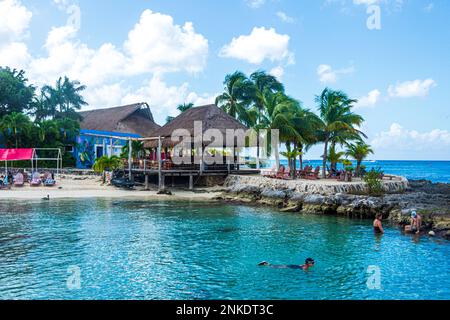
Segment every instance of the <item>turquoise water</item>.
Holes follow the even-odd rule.
[[[404,176],[410,179],[416,179],[418,180],[423,179],[435,182],[450,183],[450,161],[393,161],[383,160],[374,162],[366,161],[362,163],[370,170],[372,168],[381,168],[385,173]],[[314,165],[312,166],[322,165],[322,160],[311,160],[309,161],[304,161],[304,165]],[[281,163],[287,165],[287,160],[281,160]],[[299,167],[299,163],[297,160],[297,164]]]
[[[425,237],[418,238],[403,235],[395,228],[387,227],[385,236],[377,237],[373,234],[370,221],[321,216],[308,216],[280,213],[271,209],[195,202],[174,202],[126,201],[92,199],[80,201],[74,200],[22,203],[0,203],[0,299],[450,299],[450,241]],[[255,266],[259,261],[266,260],[276,264],[300,263],[310,256],[316,259],[316,266],[310,270],[277,269]],[[370,290],[367,286],[367,268],[371,265],[379,266],[381,273],[381,290]],[[80,272],[80,290],[70,290],[67,286],[69,266],[76,266]]]

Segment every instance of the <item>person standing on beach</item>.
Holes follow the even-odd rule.
[[[378,214],[377,214],[375,219],[373,223],[373,226],[375,234],[383,234],[384,232],[384,230],[382,226],[382,214],[380,213]]]

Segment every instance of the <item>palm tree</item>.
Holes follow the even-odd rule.
[[[39,96],[34,97],[33,102],[32,100],[31,106],[32,112],[30,113],[34,116],[35,120],[34,121],[38,123],[49,118],[54,118],[56,114],[56,108],[51,104],[49,99],[45,94],[43,91]]]
[[[265,95],[267,92],[272,93],[280,92],[284,92],[284,87],[282,83],[274,76],[270,75],[263,71],[256,71],[250,75],[250,79],[252,83],[254,88],[252,93],[252,99],[255,106],[258,112],[257,123],[260,123],[262,114],[263,114],[265,107]]]
[[[8,114],[3,117],[0,123],[0,127],[6,136],[12,135],[15,141],[15,148],[18,148],[19,144],[20,136],[25,135],[30,131],[32,125],[30,119],[25,115],[21,113],[15,112]]]
[[[369,154],[373,154],[374,152],[372,148],[367,144],[363,142],[358,142],[357,144],[353,144],[348,146],[348,148],[346,152],[346,155],[356,160],[357,161],[356,172],[355,172],[358,177],[360,173],[361,164],[364,159],[368,157]]]
[[[294,120],[300,108],[300,103],[296,100],[286,95],[282,92],[273,93],[269,91],[265,91],[264,101],[265,111],[261,118],[260,122],[257,126],[258,130],[265,129],[270,130],[274,129],[279,130],[279,138],[280,142],[285,142],[289,143],[301,139],[296,129]],[[273,150],[275,155],[277,170],[279,167],[279,154],[278,143],[276,143],[272,146],[268,146],[274,149]]]
[[[137,158],[145,151],[144,147],[144,143],[141,141],[134,140],[131,142],[132,146],[132,158]],[[125,158],[128,159],[129,153],[129,144],[127,143],[122,149],[121,158]]]
[[[121,159],[119,157],[115,156],[107,157],[109,156],[103,156],[101,157],[96,159],[94,164],[93,166],[93,170],[101,173],[107,169],[113,170],[116,169],[121,168],[123,164]]]
[[[72,141],[79,133],[80,129],[80,125],[78,121],[71,118],[61,118],[63,119],[58,119],[56,120],[56,124],[61,134],[61,139],[62,137],[64,141]]]
[[[259,130],[264,128],[264,122],[263,118],[267,110],[267,95],[274,94],[278,92],[284,93],[284,87],[280,81],[274,76],[266,73],[266,72],[260,70],[255,72],[250,75],[250,79],[252,83],[252,90],[249,91],[249,96],[253,104],[250,115],[252,113],[254,120],[252,126],[257,132],[259,137]],[[259,138],[257,141],[257,168],[259,168],[259,159],[260,155],[259,144]]]
[[[350,99],[343,91],[335,91],[328,88],[325,88],[321,94],[315,98],[320,113],[320,117],[322,121],[321,127],[319,131],[319,135],[324,144],[322,176],[326,178],[326,167],[329,143],[334,141],[333,138],[340,133],[344,133],[354,135],[359,134],[365,136],[363,133],[355,128],[356,126],[360,126],[364,120],[361,116],[356,114],[351,111],[352,107],[356,100]]]
[[[59,132],[58,124],[56,121],[52,120],[44,120],[37,123],[38,133],[39,140],[41,143],[46,141],[48,139],[55,138],[55,140],[59,138],[60,137]]]
[[[79,81],[70,81],[68,77],[64,77],[64,79],[60,77],[57,81],[55,87],[48,86],[44,86],[42,90],[45,96],[47,96],[50,104],[57,109],[56,117],[69,117],[73,119],[79,118],[79,116],[76,112],[76,110],[80,110],[82,106],[88,105],[81,94],[86,88],[87,86],[81,85]]]
[[[251,103],[251,99],[254,95],[253,93],[254,89],[253,84],[246,76],[245,74],[237,70],[235,73],[227,75],[224,82],[224,92],[216,98],[215,104],[226,112],[226,113],[240,121],[246,125],[251,125],[252,121],[248,109]]]
[[[327,157],[328,161],[330,161],[331,164],[336,164],[342,162],[345,152],[341,151],[337,152],[336,149],[335,145],[331,145],[329,149],[329,152]],[[331,167],[332,169],[336,169],[336,167]]]
[[[194,107],[194,104],[192,103],[185,103],[178,105],[177,110],[181,112],[182,113]],[[172,116],[167,116],[166,119],[166,123],[168,123],[174,120],[176,118]]]

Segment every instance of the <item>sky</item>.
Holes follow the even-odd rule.
[[[0,0],[0,66],[24,69],[29,80],[36,85],[52,84],[63,75],[88,86],[84,96],[89,105],[86,109],[103,108],[138,102],[148,102],[158,124],[164,124],[167,115],[177,115],[177,104],[191,102],[200,105],[214,102],[216,96],[222,92],[224,76],[238,70],[249,74],[257,70],[264,70],[276,76],[284,83],[287,93],[302,102],[304,107],[318,111],[314,98],[326,87],[344,91],[351,97],[359,100],[354,110],[366,119],[362,128],[375,152],[371,158],[379,160],[450,160],[450,23],[448,18],[450,0],[231,0],[223,1],[195,0],[132,0],[124,1],[102,0]],[[323,146],[317,145],[304,156],[308,159],[319,159]]]

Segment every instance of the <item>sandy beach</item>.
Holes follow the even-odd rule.
[[[186,190],[171,190],[172,195],[158,195],[156,190],[143,190],[139,186],[134,190],[125,190],[117,188],[113,186],[103,185],[99,176],[94,176],[62,175],[57,181],[57,185],[53,187],[46,187],[42,186],[36,187],[31,187],[27,184],[22,187],[11,187],[11,189],[6,189],[0,190],[0,200],[31,199],[35,200],[40,199],[49,195],[51,199],[78,198],[143,198],[154,199],[177,200],[210,200],[220,194],[219,190],[212,190],[198,189],[194,192]]]

